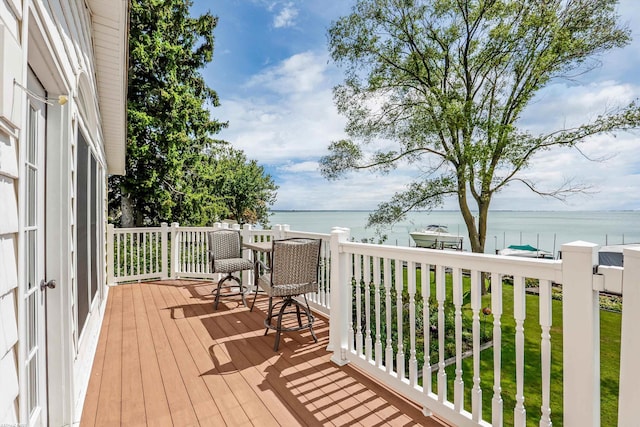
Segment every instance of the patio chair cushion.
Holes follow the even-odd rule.
[[[219,273],[230,273],[238,271],[247,270],[251,270],[254,266],[252,261],[247,259],[241,258],[231,258],[227,259],[218,259],[214,260],[213,265],[213,271]]]
[[[315,292],[318,290],[318,282],[297,284],[293,284],[271,285],[271,274],[268,273],[258,278],[258,285],[264,290],[267,295],[271,297],[288,296],[292,296]]]

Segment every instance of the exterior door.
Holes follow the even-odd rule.
[[[24,274],[22,286],[23,308],[26,339],[22,354],[23,394],[24,398],[21,402],[21,414],[29,426],[47,426],[46,377],[46,366],[45,287],[45,243],[44,239],[45,209],[44,203],[45,187],[45,162],[46,92],[30,69],[27,84],[30,93],[27,97],[25,136],[23,140],[23,188],[23,246]]]

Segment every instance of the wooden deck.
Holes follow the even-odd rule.
[[[253,312],[238,303],[237,299],[222,299],[217,312],[212,307],[211,282],[181,280],[124,285],[110,288],[106,311],[81,420],[81,426],[188,426],[355,425],[370,426],[393,425],[443,426],[437,420],[423,416],[420,408],[395,394],[351,366],[339,367],[331,362],[325,349],[328,342],[328,321],[316,317],[315,329],[320,342],[314,343],[308,331],[286,333],[277,353],[273,351],[274,333],[263,336],[266,299],[259,297]]]

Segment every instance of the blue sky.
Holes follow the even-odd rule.
[[[212,110],[212,117],[229,122],[230,127],[217,135],[262,164],[280,187],[274,209],[374,209],[380,202],[388,200],[396,191],[401,191],[417,171],[405,169],[382,177],[364,171],[337,181],[326,181],[318,172],[318,159],[327,153],[329,142],[345,137],[344,128],[345,121],[337,112],[333,102],[331,88],[343,81],[342,71],[333,64],[328,56],[326,32],[331,23],[350,11],[354,0],[194,0],[192,15],[208,11],[219,17],[213,62],[203,71],[207,83],[219,94],[222,106]],[[613,136],[606,135],[593,138],[583,145],[581,151],[562,149],[540,154],[524,174],[549,189],[568,179],[591,187],[590,193],[574,196],[564,203],[534,195],[522,185],[514,184],[494,197],[491,209],[536,210],[640,210],[640,131]],[[637,12],[636,0],[622,0],[618,9],[622,22],[631,28],[634,41],[626,47],[602,57],[602,66],[575,81],[556,81],[539,94],[523,117],[523,124],[533,132],[579,123],[596,116],[609,106],[640,98],[640,16]],[[456,201],[451,198],[443,208],[456,209]],[[593,162],[584,157],[608,159],[603,162]]]

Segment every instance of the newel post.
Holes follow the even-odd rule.
[[[114,283],[115,279],[114,271],[115,267],[115,253],[114,240],[115,228],[113,224],[107,224],[107,259],[106,263],[107,271],[107,285],[111,285]]]
[[[330,244],[330,281],[331,285],[330,304],[330,321],[329,319],[330,339],[326,350],[334,352],[330,359],[339,366],[345,365],[348,361],[346,357],[346,353],[348,346],[348,336],[349,326],[348,324],[351,294],[350,289],[350,277],[348,263],[348,253],[341,252],[340,245],[349,239],[349,229],[341,228],[334,228],[331,233]]]
[[[624,263],[623,282],[623,302],[620,361],[619,405],[618,412],[618,427],[631,427],[638,425],[638,414],[640,398],[640,366],[637,361],[640,353],[640,335],[637,330],[640,318],[640,248],[625,248],[623,254]]]
[[[282,239],[284,239],[288,237],[287,232],[288,234],[290,230],[290,226],[287,224],[277,224],[271,229],[273,230],[273,234],[272,238],[275,240]]]
[[[578,241],[562,245],[563,335],[563,376],[564,380],[563,399],[564,424],[568,426],[600,426],[600,338],[599,315],[599,293],[593,287],[593,266],[597,264],[597,244]]]
[[[243,224],[240,232],[241,234],[241,242],[253,242],[253,232],[254,228],[252,224]],[[249,270],[246,274],[242,273],[241,276],[243,285],[248,286],[253,292],[254,288],[254,270]],[[247,249],[241,249],[243,257],[251,258],[251,250]]]
[[[164,222],[161,225],[160,237],[161,245],[161,275],[163,280],[169,278],[169,264],[168,253],[169,231],[168,223]]]
[[[179,233],[178,229],[180,224],[174,221],[171,225],[171,245],[170,264],[169,273],[170,277],[175,279],[177,275],[179,259],[180,259],[179,248]]]

